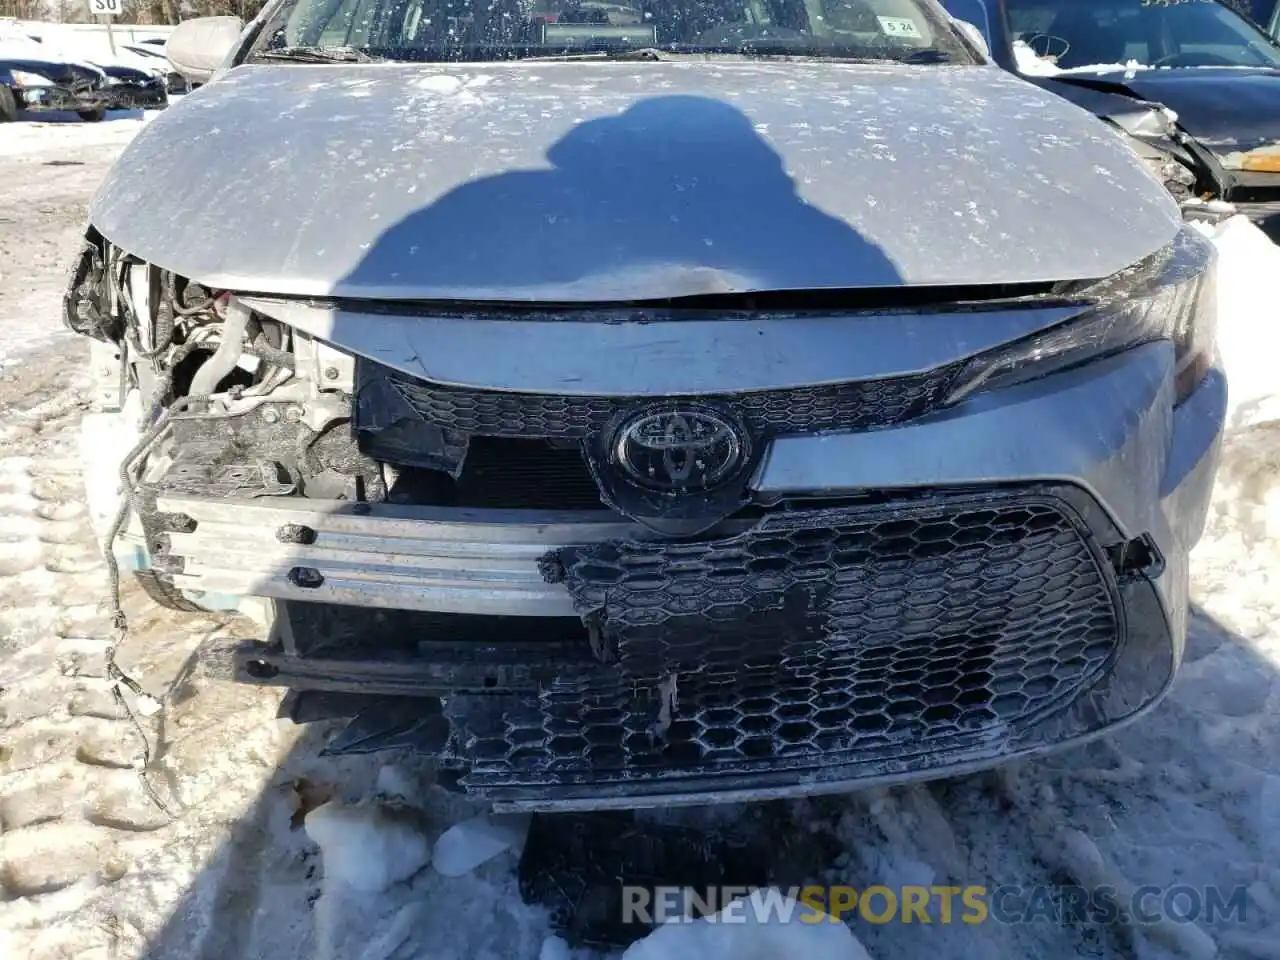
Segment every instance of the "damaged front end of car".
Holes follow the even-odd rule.
[[[229,292],[209,290],[135,258],[90,232],[73,272],[63,306],[64,325],[90,339],[97,412],[86,417],[82,439],[93,467],[87,472],[89,505],[96,531],[105,540],[120,541],[113,559],[134,570],[155,599],[177,609],[235,604],[239,597],[185,596],[171,585],[173,576],[183,572],[183,559],[171,552],[169,538],[195,527],[191,518],[164,511],[159,505],[167,495],[196,495],[228,500],[290,495],[359,501],[383,497],[383,477],[377,464],[361,456],[350,433],[353,357],[251,311]],[[105,468],[112,457],[119,470]]]
[[[1186,220],[1217,223],[1237,214],[1245,216],[1274,239],[1280,238],[1280,148],[1276,141],[1277,127],[1271,106],[1250,114],[1248,106],[1232,105],[1233,89],[1215,90],[1209,82],[1199,91],[1188,83],[1165,91],[1159,85],[1132,89],[1133,80],[1061,74],[1039,82],[1096,114],[1118,132],[1181,207]],[[1162,92],[1178,107],[1174,109],[1157,100]]]
[[[64,301],[65,324],[91,339],[100,411],[86,419],[91,510],[114,564],[132,570],[155,600],[175,608],[247,609],[241,598],[263,598],[264,638],[232,646],[235,679],[290,688],[281,712],[298,721],[349,718],[330,752],[412,749],[437,761],[443,781],[506,810],[593,808],[814,793],[974,768],[1088,737],[1148,710],[1173,679],[1185,632],[1185,553],[1198,536],[1216,455],[1223,386],[1213,365],[1212,252],[1185,227],[1173,245],[1124,273],[1096,283],[1028,284],[1025,288],[863,291],[854,296],[700,297],[688,303],[491,307],[270,297],[210,288],[139,259],[90,231]]]

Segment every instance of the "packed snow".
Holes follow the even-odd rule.
[[[143,119],[95,125],[18,123],[0,132],[0,354],[11,360],[0,372],[0,739],[0,957],[315,958],[322,960],[588,960],[556,937],[544,910],[522,903],[514,875],[526,824],[518,818],[495,818],[434,786],[432,769],[398,757],[322,758],[325,724],[300,729],[275,719],[279,693],[213,681],[199,655],[201,641],[213,635],[254,635],[243,622],[162,612],[131,587],[125,593],[132,628],[119,660],[166,709],[143,723],[157,756],[149,780],[177,815],[171,820],[146,800],[135,769],[142,743],[113,703],[100,663],[111,633],[103,608],[104,574],[90,533],[77,462],[78,427],[89,397],[83,345],[57,333],[57,305],[92,184]],[[1280,957],[1280,371],[1278,364],[1280,251],[1238,217],[1208,230],[1221,251],[1218,332],[1232,384],[1232,424],[1205,539],[1192,558],[1194,615],[1184,671],[1168,701],[1146,719],[1091,747],[971,777],[811,801],[688,810],[661,815],[685,824],[731,824],[766,835],[777,850],[779,884],[1105,884],[1121,891],[1174,883],[1247,890],[1245,917],[1224,923],[1130,922],[1099,928],[1040,922],[974,925],[762,922],[698,922],[664,925],[619,955],[631,960],[897,960],[901,958],[1128,957]],[[755,893],[756,904],[784,889]]]
[[[529,818],[524,816],[505,816],[482,814],[449,827],[435,844],[432,867],[444,877],[456,877],[471,873],[482,864],[510,850],[519,853],[530,826]]]
[[[69,260],[83,234],[88,202],[95,187],[120,152],[159,111],[113,111],[100,123],[84,123],[73,113],[21,114],[18,122],[0,124],[0,166],[6,174],[0,185],[0,204],[6,209],[0,232],[0,371],[31,351],[60,338],[68,345],[74,342],[57,321]]]
[[[623,953],[623,960],[872,960],[846,925],[827,919],[806,923],[778,919],[800,905],[786,901],[774,908],[769,896],[781,896],[778,890],[760,890],[752,893],[742,902],[729,905],[713,917],[705,917],[691,924],[672,922],[664,925]]]
[[[1215,227],[1203,222],[1194,224],[1214,240],[1220,255],[1217,282],[1219,320],[1217,338],[1222,361],[1230,377],[1229,399],[1231,411],[1229,421],[1235,428],[1280,419],[1280,393],[1276,389],[1278,359],[1280,355],[1280,321],[1275,310],[1280,297],[1280,259],[1275,244],[1244,217],[1236,216]]]

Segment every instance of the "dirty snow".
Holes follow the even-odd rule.
[[[545,913],[521,902],[512,871],[517,852],[460,844],[462,875],[446,877],[427,863],[450,827],[484,812],[433,787],[431,769],[405,761],[321,758],[325,725],[299,730],[274,718],[279,694],[214,681],[197,651],[204,637],[247,631],[242,622],[161,612],[131,586],[125,592],[132,628],[119,660],[152,694],[166,694],[166,710],[144,723],[157,754],[150,781],[178,816],[171,822],[143,797],[134,767],[141,743],[117,711],[102,678],[102,654],[111,635],[102,605],[104,574],[89,533],[75,453],[88,391],[82,344],[56,334],[63,266],[92,186],[129,131],[112,123],[99,126],[14,124],[0,132],[0,349],[16,360],[0,373],[0,672],[0,956],[19,958],[321,958],[325,960],[586,960],[553,937]],[[801,802],[679,812],[682,822],[730,822],[767,833],[776,846],[778,883],[1109,884],[1120,890],[1171,883],[1248,889],[1243,922],[1065,927],[1050,923],[955,925],[892,924],[783,930],[695,924],[661,929],[631,949],[627,960],[835,958],[979,958],[1277,957],[1280,940],[1280,419],[1265,417],[1280,394],[1274,338],[1280,323],[1277,252],[1238,220],[1216,229],[1224,261],[1220,331],[1227,360],[1250,408],[1228,440],[1206,538],[1193,557],[1194,615],[1183,674],[1167,702],[1142,722],[1086,749],[950,781]]]
[[[704,918],[692,924],[669,922],[626,951],[622,960],[794,960],[871,960],[847,926],[825,919],[818,922],[780,921],[781,916],[793,916],[800,905],[784,897],[776,890],[752,892],[743,902],[731,904],[713,918]]]
[[[458,877],[470,873],[482,864],[508,851],[520,852],[529,829],[530,818],[519,815],[508,816],[483,814],[452,826],[441,835],[434,848],[432,866],[441,876]]]
[[[100,123],[85,124],[73,113],[22,114],[19,122],[0,124],[0,166],[5,175],[0,184],[0,204],[5,209],[0,224],[0,370],[31,350],[56,339],[73,342],[56,321],[66,272],[83,230],[88,202],[96,186],[119,152],[158,111],[115,111]]]
[[[320,847],[326,879],[331,884],[341,884],[370,893],[378,893],[413,876],[432,860],[432,849],[423,832],[416,812],[411,808],[372,803],[363,805],[346,805],[335,799],[310,812],[305,819],[306,833]]]

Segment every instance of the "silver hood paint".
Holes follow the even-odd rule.
[[[215,287],[280,295],[567,302],[643,299],[710,293],[876,286],[997,284],[1101,277],[1123,268],[1171,241],[1180,223],[1176,205],[1117,135],[1077,108],[996,68],[706,61],[645,63],[585,62],[440,65],[249,65],[236,68],[156,118],[134,141],[104,181],[90,208],[91,222],[109,239],[133,254]]]

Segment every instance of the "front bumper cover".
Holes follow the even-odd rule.
[[[56,111],[79,112],[91,111],[104,108],[110,108],[111,104],[104,89],[80,91],[73,91],[67,88],[54,85],[46,86],[20,88],[17,92],[22,104],[23,109],[33,112],[49,112]]]
[[[393,611],[371,617],[356,607],[285,603],[274,643],[242,645],[236,657],[239,680],[350,693],[443,697],[442,708],[414,707],[406,718],[378,703],[359,715],[331,749],[407,745],[436,758],[468,793],[508,809],[595,808],[829,792],[865,784],[933,775],[1069,743],[1130,719],[1155,702],[1172,679],[1180,650],[1150,582],[1159,562],[1128,567],[1114,526],[1078,488],[1057,487],[930,495],[870,505],[789,510],[768,515],[743,533],[683,545],[621,539],[551,552],[541,565],[547,579],[565,582],[582,619],[461,618]]]
[[[180,589],[283,599],[272,637],[237,650],[238,679],[306,690],[372,694],[385,700],[360,712],[334,749],[399,743],[435,756],[467,792],[507,809],[562,809],[764,798],[956,773],[1088,738],[1136,717],[1155,703],[1174,677],[1186,631],[1187,555],[1203,527],[1225,411],[1225,381],[1216,369],[1179,407],[1172,404],[1173,347],[1159,342],[1036,381],[976,396],[941,413],[874,430],[774,439],[750,484],[766,508],[677,547],[609,514],[463,510],[281,499],[217,500],[164,493],[156,510],[175,521],[164,534],[167,571]]]
[[[164,80],[159,78],[147,84],[124,82],[107,86],[102,91],[103,98],[108,109],[159,109],[168,105],[168,94]]]

